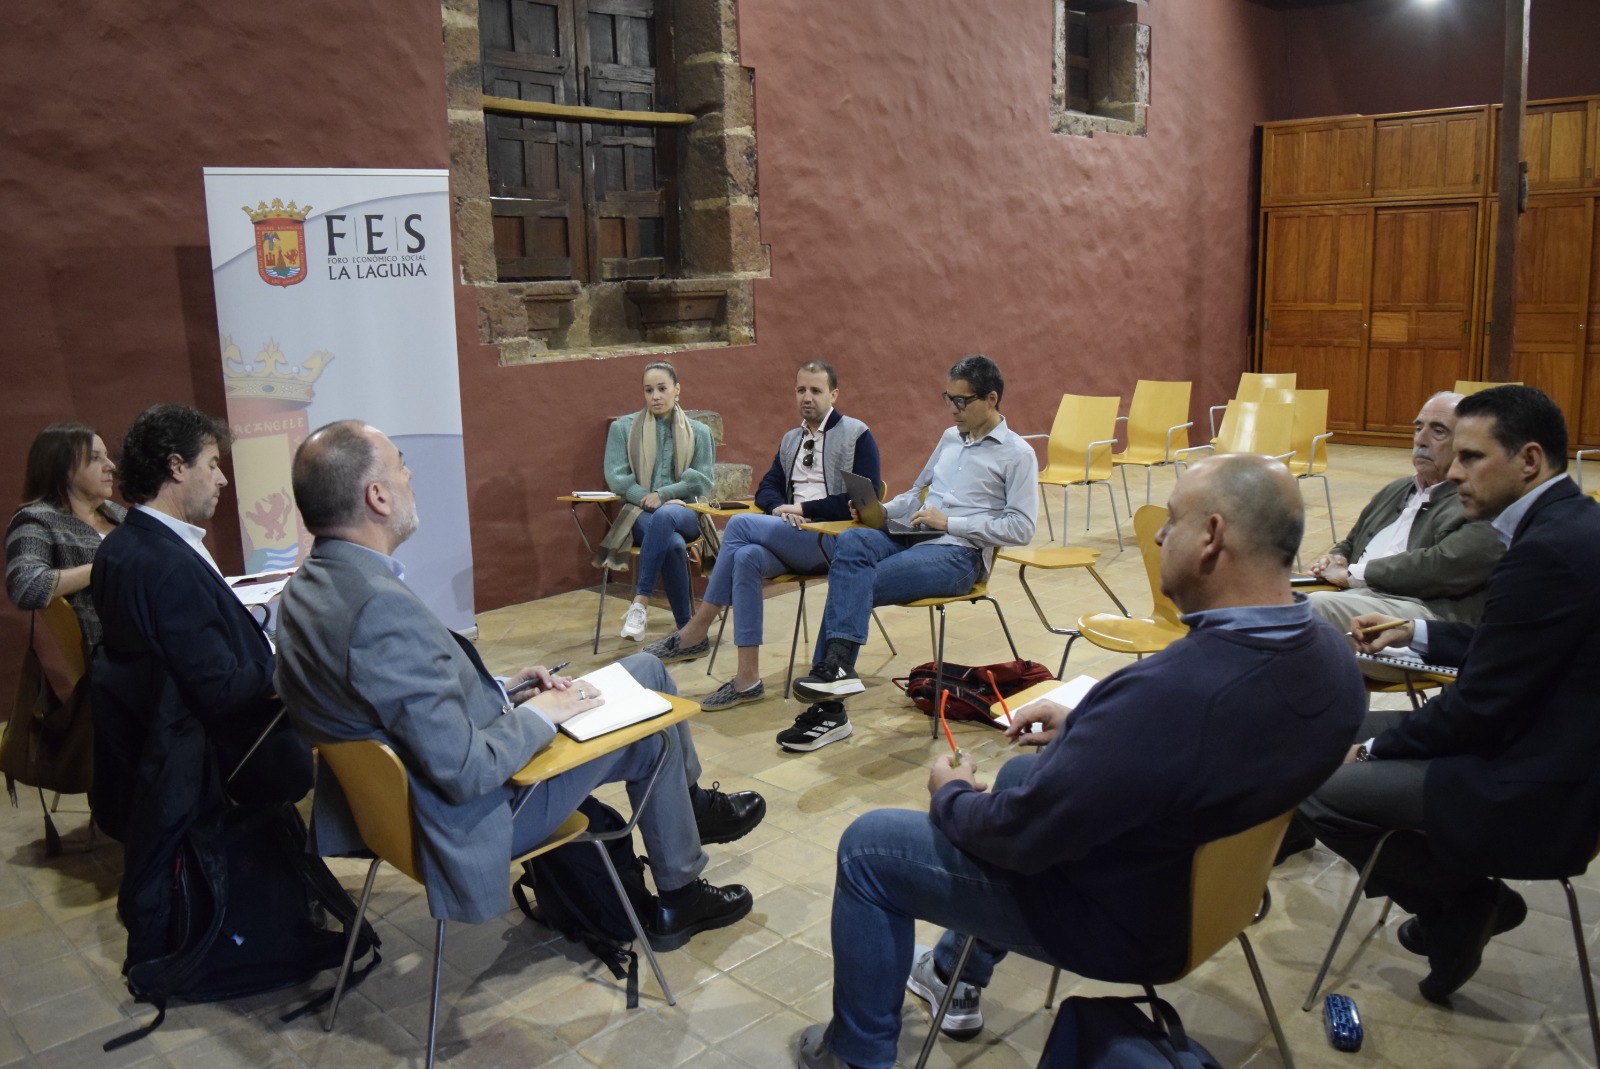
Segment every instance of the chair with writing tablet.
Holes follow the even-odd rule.
[[[1295,389],[1297,384],[1297,374],[1292,372],[1253,373],[1246,372],[1241,374],[1239,383],[1232,401],[1261,401],[1266,391],[1276,389]],[[1210,410],[1211,437],[1216,438],[1219,432],[1217,413],[1225,409],[1226,405],[1211,405]]]

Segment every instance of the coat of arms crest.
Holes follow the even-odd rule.
[[[292,200],[286,207],[280,199],[274,198],[270,206],[262,200],[256,209],[243,208],[254,223],[256,256],[259,276],[272,286],[290,286],[303,281],[306,277],[304,221],[312,206],[298,207]]]

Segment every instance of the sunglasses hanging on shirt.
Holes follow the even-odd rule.
[[[804,454],[802,458],[802,464],[809,469],[813,465],[815,454],[815,439],[807,439],[803,441]]]

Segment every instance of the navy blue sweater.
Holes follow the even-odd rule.
[[[1363,718],[1367,697],[1347,645],[1326,622],[1316,620],[1278,640],[1220,628],[1197,629],[1164,651],[1115,672],[1086,695],[1024,785],[987,794],[955,781],[932,798],[930,818],[957,847],[1013,875],[1015,892],[1038,941],[1073,970],[1107,981],[1148,981],[1177,974],[1187,957],[1189,876],[1193,853],[1200,844],[1244,830],[1293,808],[1326,780],[1343,758]]]

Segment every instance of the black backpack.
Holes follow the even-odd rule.
[[[108,1052],[144,1037],[162,1024],[168,999],[196,1002],[219,1001],[291,987],[342,964],[348,928],[355,920],[356,905],[318,856],[306,850],[306,829],[293,805],[285,804],[256,807],[231,806],[214,819],[198,822],[184,837],[175,864],[170,954],[125,965],[127,985],[136,1000],[154,1005],[158,1016],[149,1024],[105,1043]],[[379,963],[379,939],[365,920],[354,951],[357,959],[371,951],[371,960],[350,980],[351,987]],[[290,1021],[328,1002],[331,990],[283,1018]],[[345,931],[324,929],[317,922],[319,914],[337,919]]]
[[[585,842],[566,844],[523,863],[525,873],[512,888],[518,905],[529,918],[563,935],[568,940],[582,943],[620,980],[626,980],[627,1009],[639,1005],[638,955],[632,948],[635,933],[593,844]],[[645,883],[644,860],[636,855],[631,834],[603,843],[641,924],[648,925],[657,912],[657,898]],[[577,809],[589,818],[589,831],[599,834],[625,828],[626,822],[615,809],[589,796]],[[538,905],[529,902],[530,890]]]

